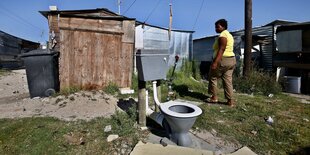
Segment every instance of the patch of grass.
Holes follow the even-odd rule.
[[[136,74],[132,74],[132,80],[131,85],[132,89],[136,92],[138,92],[138,75]]]
[[[267,95],[270,94],[279,94],[282,90],[281,85],[278,83],[276,81],[275,75],[274,75],[270,73],[257,70],[253,69],[249,76],[250,77],[245,78],[241,76],[235,76],[233,80],[233,83],[234,87],[238,92],[252,94],[250,93]]]
[[[297,150],[309,147],[310,141],[310,127],[308,122],[310,114],[310,105],[301,103],[294,99],[285,95],[278,95],[274,98],[270,98],[260,95],[256,96],[240,95],[236,95],[237,99],[237,108],[230,108],[224,105],[223,106],[219,105],[210,106],[202,105],[203,113],[196,121],[195,126],[204,129],[211,131],[211,129],[215,129],[219,134],[228,139],[232,140],[236,140],[242,144],[248,146],[255,152],[259,154],[286,154],[293,153]],[[265,119],[270,116],[274,119],[274,123],[270,125],[266,123]]]
[[[135,125],[135,115],[122,112],[118,112],[110,118],[99,118],[89,121],[83,121],[67,122],[48,117],[25,118],[17,119],[0,119],[0,154],[112,154],[120,149],[122,144],[125,144],[132,148],[134,147],[138,140],[143,138],[143,134]],[[85,143],[82,145],[77,145],[69,144],[64,137],[64,135],[77,135],[78,138],[83,137]],[[117,134],[121,137],[112,142],[108,143],[106,140],[109,134]],[[103,128],[108,125],[112,125],[112,129],[111,132],[105,133]]]
[[[9,70],[1,69],[0,70],[0,76],[3,76],[9,73],[10,71]]]
[[[119,91],[119,86],[118,88],[117,84],[111,82],[107,85],[109,86],[107,86],[102,90],[108,94],[113,95],[117,94]]]
[[[208,97],[205,95],[207,92],[207,84],[196,80],[193,78],[189,78],[185,76],[184,75],[182,72],[178,72],[177,74],[176,72],[176,77],[174,81],[173,82],[172,88],[176,91],[178,97],[189,100],[200,101],[205,99]]]
[[[130,107],[127,113],[120,111],[115,111],[117,112],[113,115],[112,116],[109,122],[111,123],[114,130],[113,131],[114,134],[118,134],[121,136],[129,136],[134,134],[136,129],[135,126],[137,127],[136,120],[137,120],[136,107],[137,106],[132,106],[134,107]]]
[[[61,91],[57,93],[53,96],[63,95],[67,96],[71,94],[73,94],[82,90],[81,89],[80,87],[76,87],[72,86],[73,87],[64,88],[60,90]]]
[[[175,71],[174,76],[172,83],[172,88],[176,94],[177,98],[181,98],[189,100],[198,101],[204,100],[208,97],[203,94],[207,93],[207,83],[200,82],[201,78],[198,65],[195,61],[183,60],[183,61],[182,65],[180,69]],[[164,86],[164,89],[161,90],[165,93],[162,94],[167,94],[168,92],[168,86]],[[172,68],[171,68],[168,73],[168,77],[171,77],[172,72]]]

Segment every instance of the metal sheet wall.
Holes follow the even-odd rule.
[[[258,35],[265,36],[265,39],[262,44],[262,62],[261,66],[266,70],[271,70],[273,69],[272,58],[274,47],[274,42],[273,35],[274,31],[273,30],[273,26],[265,26],[261,27],[257,27],[252,29],[252,35]],[[212,36],[208,37],[194,40],[194,59],[198,61],[211,61],[213,52],[212,47],[214,40],[217,36]],[[243,48],[242,36],[244,35],[244,30],[240,30],[240,31],[231,32],[234,37],[235,41],[234,47],[234,51],[237,57],[239,57]]]
[[[252,29],[252,35],[263,36],[265,36],[265,38],[262,44],[262,51],[261,49],[262,55],[262,62],[261,66],[264,70],[271,71],[273,68],[273,56],[272,58],[274,47],[274,35],[273,26],[264,26],[262,27],[256,27]],[[244,35],[244,30],[242,30],[240,31],[232,32],[232,35],[235,37],[240,37]],[[243,48],[242,44],[241,47]]]
[[[136,48],[153,49],[169,49],[169,64],[171,67],[174,63],[174,59],[175,55],[179,55],[181,59],[179,60],[181,60],[178,66],[181,65],[182,58],[187,59],[192,59],[193,55],[192,51],[193,47],[192,34],[191,32],[173,31],[172,31],[171,35],[171,39],[169,42],[168,31],[168,30],[150,26],[145,25],[143,29],[141,25],[136,27]]]

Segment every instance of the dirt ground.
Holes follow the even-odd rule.
[[[67,96],[62,96],[42,98],[35,98],[31,99],[29,96],[26,73],[25,70],[15,70],[6,75],[0,77],[0,118],[16,118],[38,116],[49,116],[59,118],[59,119],[69,121],[81,119],[84,120],[89,120],[93,118],[100,117],[108,117],[114,113],[116,109],[121,109],[117,106],[120,102],[114,97],[106,94],[101,91],[91,92],[84,91],[80,92]]]
[[[108,117],[115,113],[116,110],[123,110],[128,108],[134,101],[133,99],[123,100],[119,100],[112,96],[106,94],[102,91],[84,91],[69,95],[70,96],[63,96],[40,98],[30,98],[28,89],[26,73],[25,70],[15,70],[6,75],[0,77],[0,118],[11,118],[34,117],[32,116],[40,117],[49,116],[58,118],[65,121],[86,120],[90,120],[97,117]],[[226,140],[219,138],[208,132],[200,132],[202,133],[195,132],[195,135],[205,142],[208,149],[219,149],[225,152],[231,152],[240,147],[240,144],[227,142]]]

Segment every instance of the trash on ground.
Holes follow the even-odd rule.
[[[267,123],[270,124],[270,125],[274,123],[274,121],[272,117],[270,116],[268,116],[268,118],[266,120]]]

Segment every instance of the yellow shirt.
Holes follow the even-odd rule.
[[[218,38],[216,38],[214,43],[213,46],[214,53],[213,54],[213,58],[215,58],[219,49],[218,40],[221,37],[225,37],[227,40],[227,42],[225,50],[223,54],[223,57],[228,57],[235,56],[234,52],[233,51],[234,40],[232,35],[226,30],[225,30],[221,32]]]

